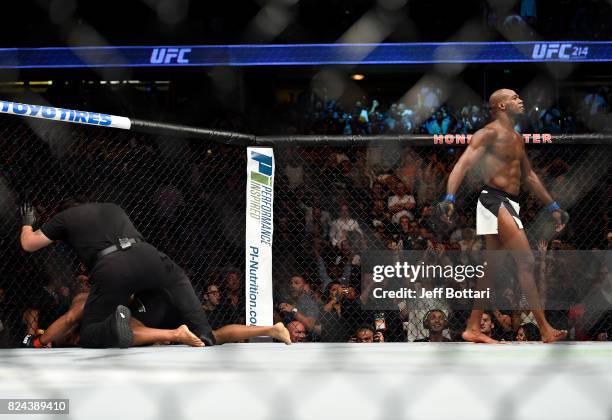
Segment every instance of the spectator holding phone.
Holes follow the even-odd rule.
[[[359,322],[362,318],[360,305],[354,288],[345,286],[337,281],[332,281],[328,285],[324,294],[324,300],[326,303],[321,310],[320,319],[320,323],[315,331],[321,335],[321,341],[326,342],[346,342],[349,331],[353,331],[353,326],[355,322]]]

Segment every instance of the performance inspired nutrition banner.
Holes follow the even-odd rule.
[[[272,263],[273,215],[274,161],[273,148],[248,147],[247,152],[248,161],[247,166],[246,249],[245,280],[246,310],[246,325],[273,325]]]
[[[77,68],[100,67],[157,67],[208,66],[273,66],[347,64],[420,64],[455,63],[561,62],[566,61],[591,62],[612,62],[612,41],[554,41],[550,42],[458,42],[422,43],[339,44],[234,45],[154,46],[126,46],[55,48],[0,48],[0,68]]]

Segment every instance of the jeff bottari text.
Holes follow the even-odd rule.
[[[385,299],[389,298],[393,299],[440,298],[444,297],[448,299],[475,298],[475,299],[490,298],[490,287],[483,290],[461,289],[457,290],[452,288],[437,287],[429,290],[421,289],[419,291],[407,288],[402,288],[394,290],[385,290],[382,288],[375,288],[373,291],[374,298],[379,299]]]

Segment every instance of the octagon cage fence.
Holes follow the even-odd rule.
[[[93,201],[113,201],[124,208],[145,239],[173,258],[188,274],[215,327],[231,323],[245,323],[245,286],[246,146],[272,146],[275,156],[273,271],[274,318],[290,324],[293,314],[281,310],[281,303],[306,304],[314,323],[305,327],[305,341],[344,342],[354,340],[358,329],[385,320],[384,342],[408,342],[428,336],[423,320],[431,309],[440,309],[448,322],[443,336],[458,341],[471,307],[451,308],[442,300],[399,305],[397,311],[366,311],[361,304],[361,259],[365,252],[375,250],[433,250],[438,257],[451,250],[467,255],[483,248],[482,239],[474,234],[476,201],[483,181],[471,173],[462,184],[454,216],[441,220],[431,207],[445,192],[447,177],[466,144],[417,135],[370,136],[292,136],[262,137],[135,120],[130,131],[3,116],[0,134],[0,254],[0,313],[2,346],[17,347],[25,334],[43,330],[67,309],[75,292],[87,282],[87,273],[70,249],[60,242],[30,255],[19,247],[20,218],[19,204],[32,201],[41,225],[57,210],[58,203],[67,197],[84,196]],[[571,222],[561,234],[556,234],[542,205],[528,191],[520,195],[521,213],[528,238],[541,263],[551,266],[537,283],[546,285],[545,299],[563,294],[572,304],[562,310],[548,311],[553,326],[570,330],[570,340],[595,340],[610,327],[610,304],[590,297],[601,283],[594,277],[591,287],[573,288],[571,276],[555,267],[556,250],[607,250],[610,163],[610,137],[594,135],[555,135],[550,142],[529,143],[525,146],[532,165],[555,199],[571,214]],[[528,323],[530,316],[519,287],[511,284],[503,291],[509,310],[494,312],[495,334],[501,338],[514,339],[517,325],[503,321],[515,316]],[[220,299],[211,297],[217,287]]]

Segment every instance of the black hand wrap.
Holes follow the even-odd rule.
[[[561,224],[567,225],[566,224],[569,222],[570,218],[569,213],[566,211],[562,209],[555,210],[560,213],[561,217]]]
[[[22,224],[28,226],[32,226],[36,223],[36,218],[34,213],[34,209],[31,203],[25,203],[20,206],[20,212],[22,219]]]
[[[560,223],[564,225],[568,223],[569,221],[569,216],[568,212],[562,209],[559,204],[555,201],[553,201],[553,202],[547,205],[546,208],[551,214],[551,215],[555,213],[555,212],[559,212],[560,214]],[[556,222],[556,217],[555,220]]]
[[[436,203],[435,207],[436,211],[436,213],[439,217],[446,216],[450,216],[454,210],[454,203],[448,200],[443,200],[443,201]]]

